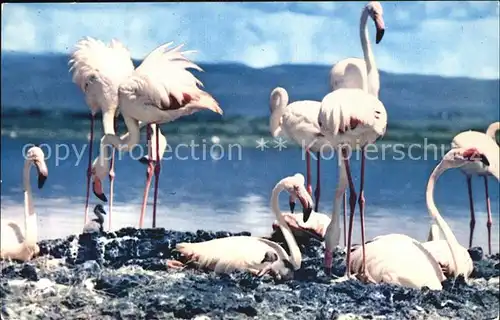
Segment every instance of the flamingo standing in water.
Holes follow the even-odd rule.
[[[452,148],[461,147],[461,148],[472,147],[478,148],[481,152],[488,153],[491,165],[497,168],[500,166],[499,161],[499,155],[500,151],[495,139],[496,132],[500,129],[500,122],[495,122],[490,125],[485,133],[474,131],[468,131],[462,132],[455,136],[452,141]],[[475,225],[475,217],[473,201],[471,179],[473,175],[483,176],[484,181],[485,190],[486,196],[487,222],[488,240],[488,248],[490,256],[492,251],[491,246],[491,230],[492,222],[491,211],[487,178],[490,174],[484,165],[480,163],[471,163],[460,168],[462,172],[466,175],[470,210],[470,226],[469,247],[473,246],[472,245],[473,234]]]
[[[435,184],[440,175],[448,169],[460,167],[475,162],[480,162],[487,167],[491,174],[498,178],[498,170],[490,167],[489,159],[476,148],[454,148],[448,152],[432,172],[427,185],[426,198],[429,214],[444,236],[444,241],[448,247],[447,251],[452,258],[447,260],[448,266],[444,265],[441,259],[432,248],[438,248],[442,244],[430,243],[422,244],[416,240],[401,234],[391,234],[377,237],[366,243],[367,263],[365,268],[362,253],[359,248],[353,250],[351,262],[348,269],[356,273],[365,273],[368,281],[378,283],[383,282],[418,288],[425,286],[437,290],[442,290],[441,282],[446,278],[441,267],[447,267],[450,274],[454,276],[463,275],[466,280],[473,268],[471,259],[466,249],[461,246],[449,226],[439,213],[434,203],[433,194]]]
[[[317,136],[320,131],[317,121],[321,104],[319,101],[306,100],[293,102],[289,104],[289,97],[287,92],[284,88],[278,87],[271,92],[270,99],[270,108],[271,112],[270,121],[270,129],[272,137],[277,137],[283,134],[292,139],[306,151],[306,189],[312,197],[310,158],[309,152],[311,150],[317,154],[317,181],[315,193],[315,207],[314,211],[318,213],[318,208],[320,193],[320,154],[324,146],[328,146],[329,142],[325,139]],[[292,194],[289,200],[290,210],[293,215],[295,202]]]
[[[359,199],[361,222],[361,232],[363,252],[364,252],[364,184],[365,146],[372,143],[385,134],[387,123],[387,114],[383,103],[375,96],[360,89],[350,89],[340,88],[326,95],[322,101],[318,121],[321,131],[318,136],[327,138],[333,146],[337,146],[341,151],[339,155],[339,182],[335,193],[334,208],[331,222],[327,229],[325,240],[326,247],[324,264],[326,273],[330,275],[333,258],[333,250],[339,242],[340,234],[340,229],[336,227],[342,199],[348,184],[350,191],[349,201],[350,205],[350,213],[346,261],[349,266],[352,226],[356,200],[356,194],[349,163],[350,151],[361,148],[361,166]],[[349,275],[349,267],[346,274]]]
[[[246,236],[238,236],[221,238],[199,243],[180,243],[175,247],[181,254],[196,262],[201,267],[207,267],[218,273],[226,273],[236,270],[247,270],[254,274],[259,276],[270,273],[278,278],[288,279],[292,277],[294,271],[300,269],[302,257],[300,250],[292,233],[282,215],[279,208],[278,196],[284,190],[298,198],[303,207],[305,217],[312,212],[312,199],[304,186],[305,180],[302,174],[294,174],[279,181],[272,191],[271,200],[271,210],[275,215],[290,251],[290,255],[278,244],[272,241],[258,237]]]
[[[332,68],[330,72],[330,83],[332,91],[342,88],[358,88],[364,90],[378,98],[380,87],[380,78],[374,55],[370,44],[367,26],[368,16],[373,20],[376,28],[376,45],[382,41],[385,31],[385,25],[383,17],[383,9],[381,3],[377,1],[373,1],[366,4],[361,13],[359,28],[360,39],[363,53],[364,59],[356,58],[346,58],[336,63]],[[344,246],[346,246],[346,208],[347,204],[346,193],[343,196],[343,218],[344,240]]]
[[[190,68],[202,71],[200,67],[188,60],[184,55],[191,51],[181,52],[182,45],[169,50],[170,42],[155,49],[147,56],[138,68],[133,71],[131,75],[119,85],[118,94],[119,104],[125,123],[130,134],[127,139],[121,139],[113,134],[105,134],[101,140],[100,153],[93,165],[93,192],[99,197],[104,195],[101,182],[109,172],[109,165],[107,145],[112,145],[120,151],[130,151],[139,141],[139,126],[140,122],[151,124],[160,124],[173,121],[180,117],[202,110],[210,110],[222,115],[223,111],[212,96],[199,88],[203,84],[192,74],[186,69]],[[153,228],[156,227],[156,207],[158,191],[158,180],[161,168],[161,161],[157,161],[154,167],[155,183],[153,211]],[[157,127],[155,156],[159,158],[159,127]],[[148,166],[148,172],[153,172],[153,165],[151,161]],[[151,142],[151,130],[148,130],[148,141]],[[144,210],[140,218],[140,228],[144,217]]]
[[[34,210],[34,206],[32,196],[30,182],[30,169],[32,164],[36,167],[38,174],[38,189],[42,188],[48,176],[48,170],[44,158],[44,152],[38,147],[34,146],[27,151],[23,173],[24,201],[24,217],[25,221],[24,236],[19,225],[13,222],[5,224],[2,220],[1,235],[1,250],[0,257],[3,259],[11,259],[23,261],[27,261],[39,253],[39,247],[37,244],[37,216]]]
[[[78,85],[85,95],[85,100],[91,111],[90,120],[90,133],[86,191],[84,224],[86,224],[88,219],[89,191],[90,187],[92,152],[93,154],[94,126],[94,121],[96,113],[100,110],[102,113],[103,128],[104,134],[115,134],[117,122],[114,117],[117,116],[118,98],[118,85],[124,80],[133,72],[134,68],[131,58],[130,53],[126,47],[118,41],[113,39],[109,45],[105,45],[102,41],[87,37],[78,42],[69,62],[70,70],[73,74],[72,79],[74,83]],[[109,228],[111,228],[112,207],[114,179],[114,151],[113,149],[111,161],[111,170],[109,171],[110,189],[109,216]]]

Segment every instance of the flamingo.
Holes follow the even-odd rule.
[[[82,234],[83,233],[102,233],[103,231],[103,227],[104,219],[103,215],[107,215],[103,208],[101,204],[97,204],[94,209],[94,214],[95,214],[97,218],[95,218],[84,226]]]
[[[384,282],[417,288],[425,286],[435,290],[442,290],[441,282],[446,278],[442,270],[443,266],[448,268],[449,273],[455,277],[462,274],[466,280],[472,271],[472,261],[466,249],[461,246],[452,231],[435,206],[433,195],[435,184],[440,175],[448,169],[460,167],[473,162],[480,162],[489,168],[491,163],[485,154],[481,153],[478,148],[453,148],[446,154],[430,175],[426,191],[426,200],[429,214],[444,236],[444,243],[449,247],[446,251],[450,256],[449,265],[442,265],[439,258],[436,259],[436,249],[441,248],[441,240],[438,245],[429,243],[423,244],[412,238],[402,234],[392,234],[380,236],[366,243],[366,268],[364,263],[363,254],[358,246],[352,253],[352,260],[348,268],[354,272],[365,272],[366,280],[376,283]],[[489,171],[498,178],[498,171]]]
[[[362,245],[364,253],[364,184],[365,146],[372,143],[385,134],[387,123],[387,114],[383,103],[376,97],[360,89],[348,89],[342,88],[334,91],[325,96],[322,101],[318,121],[321,131],[317,136],[327,138],[332,146],[337,146],[341,151],[339,158],[339,182],[335,192],[334,209],[332,215],[332,221],[328,227],[325,237],[325,247],[326,245],[324,264],[326,273],[330,275],[333,256],[333,250],[339,242],[340,232],[336,225],[342,199],[348,184],[350,189],[350,214],[346,260],[348,266],[350,257],[350,239],[352,231],[353,218],[356,202],[356,194],[349,164],[350,150],[361,148],[361,157],[360,192],[358,200],[360,208]],[[349,267],[346,274],[349,275]]]
[[[255,275],[260,276],[269,273],[280,279],[289,279],[293,276],[293,272],[300,269],[302,258],[300,250],[292,233],[282,216],[279,208],[278,195],[284,190],[298,198],[304,208],[304,215],[309,215],[312,209],[312,198],[304,186],[305,180],[303,174],[296,174],[280,180],[272,190],[271,201],[271,209],[275,215],[290,251],[290,255],[278,244],[272,241],[258,237],[246,236],[238,236],[221,238],[199,243],[180,243],[175,247],[181,254],[197,262],[200,267],[207,267],[218,273],[227,273],[237,270],[247,270]]]
[[[90,133],[85,205],[84,224],[86,224],[88,219],[89,191],[90,187],[92,152],[93,154],[94,126],[95,114],[100,110],[102,113],[103,128],[104,134],[115,134],[117,122],[114,118],[117,116],[118,98],[118,86],[124,80],[133,72],[134,68],[130,54],[127,48],[121,43],[113,38],[108,46],[101,41],[90,37],[86,37],[76,43],[76,49],[72,54],[69,63],[70,67],[69,71],[73,72],[72,80],[84,93],[86,102],[90,109]],[[111,158],[111,168],[109,172],[110,188],[109,217],[109,229],[111,226],[114,179],[114,149]]]
[[[119,107],[130,135],[127,139],[121,139],[113,134],[106,134],[102,137],[99,156],[92,165],[93,191],[99,197],[104,195],[101,181],[110,172],[107,145],[111,145],[121,151],[130,151],[139,141],[139,122],[150,124],[160,124],[173,121],[182,116],[189,115],[202,110],[210,110],[222,115],[223,111],[212,96],[199,88],[202,84],[188,69],[203,70],[183,55],[194,51],[181,52],[182,45],[169,49],[171,42],[160,46],[151,52],[131,75],[119,85],[118,92]],[[161,168],[161,161],[157,161],[154,167],[155,181],[153,211],[153,228],[156,228],[156,207],[158,191],[158,181]],[[156,157],[159,158],[159,127],[156,125]],[[152,129],[148,129],[148,140],[151,147]],[[151,161],[148,166],[148,172],[153,172],[153,165]],[[144,217],[144,210],[140,218],[140,228]]]
[[[28,261],[34,256],[38,254],[40,250],[37,244],[37,216],[34,210],[34,206],[31,192],[30,179],[30,169],[32,164],[36,167],[38,174],[38,189],[42,188],[48,176],[48,170],[44,158],[44,152],[38,147],[34,146],[29,149],[26,154],[23,172],[24,204],[24,215],[25,221],[24,236],[19,225],[13,222],[6,224],[2,221],[1,234],[1,250],[0,257],[3,259],[11,259],[23,261]]]
[[[319,199],[320,195],[320,159],[322,148],[329,145],[327,140],[317,136],[320,131],[317,121],[321,104],[319,101],[306,100],[293,102],[289,104],[289,97],[287,92],[284,88],[278,87],[271,92],[270,99],[270,109],[271,113],[270,120],[270,127],[271,135],[275,138],[283,134],[292,139],[304,149],[306,150],[306,164],[307,190],[312,197],[310,158],[310,149],[317,154],[317,181],[315,193],[315,207],[314,211],[318,212]],[[289,200],[290,212],[294,213],[295,202],[292,194]]]
[[[485,133],[474,131],[465,131],[460,133],[454,137],[451,144],[453,148],[462,147],[460,148],[474,147],[478,148],[481,152],[487,154],[491,164],[491,167],[498,169],[500,167],[499,158],[500,149],[495,140],[495,135],[498,130],[500,130],[500,122],[495,122],[490,125]],[[467,182],[470,211],[470,225],[469,248],[472,247],[473,234],[475,225],[475,217],[472,193],[472,176],[475,175],[482,176],[484,180],[485,191],[486,195],[487,220],[488,242],[488,248],[490,256],[492,251],[491,246],[491,231],[492,221],[488,185],[487,179],[490,174],[484,165],[480,163],[470,163],[460,168],[463,173],[465,174]]]

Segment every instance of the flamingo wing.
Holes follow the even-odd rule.
[[[100,109],[109,107],[111,105],[117,105],[118,99],[117,94],[120,83],[128,77],[134,70],[134,68],[130,53],[124,45],[118,41],[113,39],[109,45],[107,45],[101,41],[90,37],[86,37],[78,42],[69,62],[73,82],[78,85],[85,94],[87,103],[94,112]]]
[[[262,239],[256,237],[242,236],[221,238],[199,243],[181,243],[177,244],[176,249],[183,255],[196,261],[200,267],[206,267],[211,269],[218,273],[227,273],[236,270],[240,270],[255,269],[259,270],[263,268],[265,257],[267,252],[275,252],[275,249]]]
[[[169,111],[176,110],[182,110],[186,111],[182,115],[189,114],[202,109],[209,109],[222,115],[222,111],[213,97],[206,92],[200,89],[203,85],[188,69],[202,70],[199,66],[189,60],[185,55],[195,51],[180,51],[183,45],[171,48],[172,42],[169,42],[153,50],[144,60],[127,82],[120,86],[120,93],[133,99],[142,104],[154,106],[161,110]]]
[[[371,281],[377,283],[390,283],[410,287],[419,288],[426,286],[432,289],[442,289],[441,281],[444,280],[444,276],[439,265],[428,251],[417,241],[407,236],[399,234],[392,234],[374,238],[371,242],[366,243],[366,274]],[[351,263],[350,267],[352,272],[359,273],[362,267],[362,248],[359,247],[351,253]]]
[[[433,257],[443,268],[447,270],[447,275],[453,276],[457,276],[463,273],[466,278],[472,273],[473,269],[473,263],[469,253],[467,249],[462,246],[457,247],[459,253],[459,257],[457,257],[457,262],[459,270],[454,270],[453,256],[446,240],[436,240],[422,243],[422,245]]]

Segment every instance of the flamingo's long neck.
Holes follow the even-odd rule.
[[[379,79],[379,73],[376,65],[374,56],[369,39],[369,36],[367,26],[367,20],[369,16],[368,8],[367,10],[366,6],[362,13],[360,20],[360,38],[365,61],[367,70],[367,80],[368,92],[374,96],[378,97],[379,90],[380,86]]]
[[[23,177],[24,199],[24,207],[25,229],[25,242],[30,245],[35,245],[37,240],[37,218],[34,209],[33,201],[31,192],[30,179],[30,170],[32,162],[31,160],[26,160],[23,171]]]
[[[102,112],[103,131],[105,135],[115,135],[114,123],[116,111],[116,108],[110,108]]]
[[[295,269],[296,270],[300,269],[301,265],[302,256],[300,250],[292,232],[285,221],[279,208],[279,204],[278,199],[279,195],[283,189],[283,185],[279,184],[272,190],[271,205],[272,210],[275,215],[278,222],[283,235],[288,246],[290,250],[291,258],[291,262]]]
[[[459,274],[461,273],[458,268],[459,266],[457,260],[460,256],[457,248],[460,246],[458,241],[449,226],[440,214],[435,204],[433,195],[435,183],[440,175],[450,167],[445,166],[445,162],[441,161],[431,174],[427,185],[426,196],[426,200],[429,213],[435,221],[439,227],[450,249],[455,267],[456,272]],[[465,277],[468,275],[463,273]]]
[[[106,134],[101,140],[99,157],[98,161],[102,161],[104,166],[109,169],[109,163],[110,159],[108,151],[107,145],[111,145],[119,151],[128,151],[132,149],[132,147],[138,144],[140,139],[140,127],[138,121],[128,117],[124,116],[125,123],[128,130],[128,134],[124,135],[122,138],[117,136],[114,134]],[[107,123],[104,124],[104,127],[108,126],[111,120],[111,127],[113,123],[113,117],[109,118],[106,118]]]
[[[495,122],[491,124],[490,124],[486,131],[486,135],[490,137],[495,140],[496,140],[496,136],[495,138],[496,132],[500,130],[500,122]]]
[[[273,90],[270,100],[271,117],[270,118],[270,130],[273,137],[277,137],[281,131],[281,118],[289,101],[288,93],[283,89],[279,89],[274,91]]]

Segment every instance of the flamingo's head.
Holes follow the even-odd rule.
[[[313,205],[313,201],[311,197],[307,191],[305,187],[305,179],[303,175],[298,173],[293,176],[288,177],[283,179],[281,182],[283,184],[284,188],[291,196],[290,200],[292,201],[296,198],[299,200],[303,208],[303,221],[307,222],[311,214]]]
[[[376,43],[378,44],[382,39],[384,35],[385,31],[385,24],[383,18],[383,9],[381,3],[377,1],[371,1],[365,7],[368,12],[368,13],[373,20],[375,24],[376,30]]]
[[[107,203],[107,198],[104,193],[103,188],[102,182],[109,173],[108,162],[104,158],[102,162],[100,156],[93,161],[91,173],[92,179],[92,188],[94,195],[102,201]]]
[[[490,166],[490,163],[486,156],[477,149],[475,148],[453,148],[444,156],[443,160],[447,165],[449,167],[456,168],[472,162],[479,162],[486,166]]]
[[[293,279],[294,273],[294,268],[290,261],[284,259],[280,259],[276,253],[272,251],[269,251],[265,253],[264,259],[260,262],[266,266],[258,272],[258,276],[262,276],[267,273],[271,274],[275,279],[280,280],[288,280]]]
[[[28,150],[26,154],[26,159],[35,165],[38,175],[38,187],[40,190],[43,186],[48,176],[48,170],[45,161],[45,157],[43,152],[42,149],[36,146],[34,146],[29,149]]]

